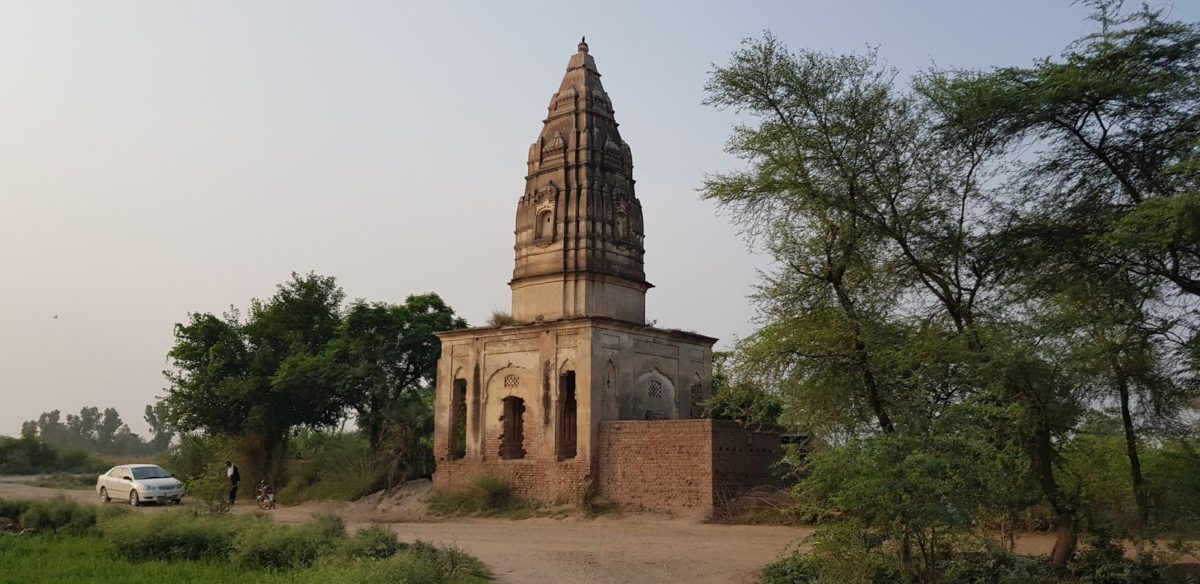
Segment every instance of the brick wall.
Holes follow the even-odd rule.
[[[733,423],[706,419],[681,420],[602,422],[600,426],[596,475],[598,491],[604,497],[626,506],[686,513],[709,514],[724,501],[756,486],[780,484],[771,472],[771,466],[783,456],[778,434],[745,430]]]
[[[781,483],[772,473],[772,465],[782,458],[782,450],[777,433],[746,430],[731,422],[702,419],[680,420],[600,422],[597,457],[594,463],[583,457],[565,461],[480,459],[475,456],[457,460],[440,460],[433,479],[436,488],[459,488],[467,485],[477,476],[486,474],[507,480],[521,496],[547,502],[576,501],[591,480],[601,496],[626,507],[704,515],[710,514],[724,502],[754,487]]]
[[[436,489],[461,488],[471,483],[479,475],[490,475],[508,481],[520,495],[543,502],[569,502],[577,500],[592,477],[591,464],[583,458],[554,462],[527,459],[517,460],[480,459],[469,457],[464,459],[439,461],[432,480]]]
[[[732,422],[724,421],[713,421],[712,445],[713,453],[713,488],[718,506],[724,501],[742,494],[752,488],[760,486],[783,486],[783,482],[776,476],[774,466],[784,456],[779,433],[747,430]]]

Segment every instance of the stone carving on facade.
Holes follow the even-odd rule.
[[[581,43],[551,101],[538,138],[530,144],[526,183],[517,203],[512,281],[512,324],[438,333],[443,347],[436,380],[435,425],[436,488],[464,485],[483,473],[509,480],[519,493],[544,500],[571,496],[604,475],[601,424],[685,419],[696,414],[694,400],[703,393],[710,374],[712,338],[688,332],[662,330],[646,325],[644,253],[643,212],[635,190],[630,147],[620,136],[610,100],[586,43]],[[713,484],[702,476],[696,484]]]

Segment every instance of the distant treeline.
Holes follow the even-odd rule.
[[[130,456],[143,456],[164,452],[170,446],[174,433],[162,419],[162,405],[146,405],[143,418],[150,427],[150,436],[145,438],[133,432],[123,420],[115,408],[106,408],[102,411],[96,406],[86,406],[81,408],[78,415],[67,414],[64,422],[60,409],[42,413],[37,419],[24,422],[21,429],[21,437],[27,439],[36,438],[49,445],[103,455]]]

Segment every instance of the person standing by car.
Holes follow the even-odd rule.
[[[230,481],[229,504],[232,506],[235,502],[237,492],[240,481],[240,473],[236,464],[230,461],[226,461],[227,469],[227,475]]]

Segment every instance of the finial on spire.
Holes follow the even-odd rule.
[[[584,53],[588,53],[589,48],[586,42],[586,36],[581,37],[581,41],[578,46],[578,51]]]

